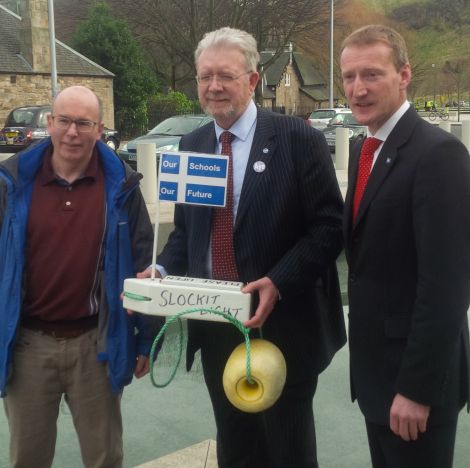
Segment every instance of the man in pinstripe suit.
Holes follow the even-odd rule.
[[[226,324],[194,321],[189,324],[188,367],[192,364],[194,352],[200,348],[204,374],[213,405],[217,427],[217,454],[220,467],[317,467],[315,432],[312,405],[318,374],[326,368],[335,353],[345,342],[345,332],[335,260],[342,247],[341,221],[342,201],[331,159],[324,137],[299,119],[274,114],[257,108],[251,99],[259,78],[257,67],[259,56],[254,38],[246,32],[229,28],[223,28],[206,34],[197,47],[196,60],[199,99],[206,112],[214,117],[215,121],[182,138],[179,149],[210,153],[220,153],[219,135],[226,129],[233,134],[233,245],[237,277],[227,279],[248,283],[243,291],[255,294],[257,301],[256,313],[244,324],[254,329],[251,336],[257,336],[261,327],[263,336],[281,348],[287,363],[287,382],[281,397],[273,407],[259,414],[242,413],[228,402],[222,389],[222,374],[227,358],[243,337],[235,328]],[[178,204],[175,210],[175,228],[158,260],[165,273],[202,277],[212,277],[211,246],[213,242],[212,219],[216,209]]]

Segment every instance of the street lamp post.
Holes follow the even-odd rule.
[[[436,109],[436,66],[433,62],[432,64],[433,74],[433,104]]]
[[[56,51],[55,44],[55,30],[54,13],[54,9],[53,0],[48,0],[48,12],[49,34],[50,43],[51,65],[51,84],[52,98],[55,98],[58,92],[57,79]]]
[[[333,32],[334,28],[334,0],[331,0],[330,21],[330,72],[329,95],[329,104],[330,108],[333,108],[333,70],[334,36]]]

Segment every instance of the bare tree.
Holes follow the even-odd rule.
[[[287,44],[309,28],[316,27],[322,29],[325,36],[327,24],[325,20],[330,0],[120,0],[120,10],[150,54],[156,71],[169,85],[173,89],[178,89],[194,79],[195,71],[193,55],[195,47],[205,33],[223,26],[228,26],[246,30],[254,35],[257,40],[259,49],[269,48],[279,53]]]

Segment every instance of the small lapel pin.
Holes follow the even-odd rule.
[[[260,173],[264,171],[266,167],[265,163],[262,161],[258,161],[253,164],[253,168],[255,172]]]
[[[264,154],[267,154],[269,151],[269,149],[267,148],[265,148],[262,150]]]
[[[392,163],[391,162],[391,158],[389,157],[387,157],[386,162],[388,164]]]

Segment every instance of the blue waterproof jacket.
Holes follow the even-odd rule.
[[[105,178],[106,204],[105,238],[103,270],[100,275],[101,297],[99,315],[98,359],[107,362],[109,376],[113,392],[119,393],[131,381],[138,354],[148,355],[152,339],[161,324],[161,320],[136,314],[129,316],[123,309],[120,296],[125,278],[134,277],[136,272],[144,270],[150,263],[153,241],[153,232],[146,207],[139,188],[139,181],[142,176],[123,164],[113,151],[100,141],[96,143]],[[23,275],[25,260],[26,231],[34,178],[42,164],[45,151],[52,143],[49,138],[11,157],[0,165],[0,380],[0,395],[5,397],[9,377],[14,370],[12,362],[16,334],[19,326],[23,296]]]

